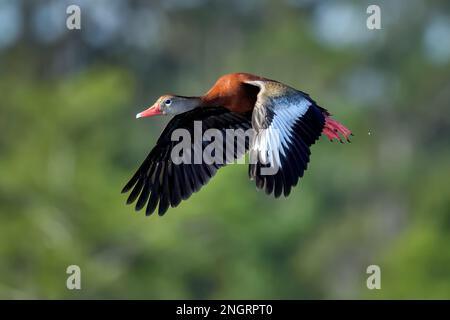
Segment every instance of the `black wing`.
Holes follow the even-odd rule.
[[[299,91],[287,90],[286,94],[271,96],[264,93],[270,90],[263,90],[259,93],[252,119],[253,127],[256,132],[250,148],[250,158],[249,175],[250,179],[255,180],[257,188],[264,189],[267,194],[273,194],[276,198],[281,195],[288,196],[292,188],[297,185],[299,179],[303,176],[309,161],[310,151],[309,147],[321,136],[325,121],[323,113],[313,100],[307,95]],[[269,84],[255,81],[254,85],[261,87]]]
[[[132,190],[126,203],[131,205],[137,198],[136,210],[141,210],[147,203],[146,215],[153,214],[159,202],[158,215],[164,215],[169,206],[176,207],[183,200],[187,199],[209,181],[219,168],[225,165],[225,163],[217,163],[207,164],[202,161],[201,165],[193,162],[176,164],[171,159],[171,151],[178,142],[170,140],[175,129],[186,129],[193,138],[194,132],[194,121],[202,121],[202,135],[205,130],[213,128],[219,129],[224,138],[225,129],[241,129],[246,130],[251,128],[251,114],[240,114],[231,112],[224,108],[209,107],[207,108],[197,108],[174,117],[168,124],[161,134],[155,146],[148,155],[137,171],[123,189],[122,194]],[[191,139],[191,157],[194,152],[194,138]],[[242,155],[237,153],[237,146],[234,150],[234,159]],[[209,142],[202,142],[204,148]],[[246,142],[245,151],[249,150]]]

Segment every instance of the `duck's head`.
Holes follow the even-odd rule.
[[[157,99],[153,105],[147,109],[137,114],[136,117],[137,118],[149,117],[157,115],[174,115],[186,112],[200,106],[201,99],[197,97],[188,97],[173,95],[164,95]]]

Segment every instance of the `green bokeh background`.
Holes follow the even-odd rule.
[[[450,136],[449,132],[450,76],[450,13],[448,1],[192,1],[18,1],[0,0],[0,120],[0,299],[96,299],[103,298],[172,299],[190,298],[213,299],[309,299],[450,298]],[[312,148],[312,160],[305,176],[289,198],[275,200],[264,195],[247,179],[247,166],[233,165],[220,170],[206,187],[163,217],[146,217],[125,204],[126,196],[120,194],[121,188],[150,150],[168,119],[162,118],[135,120],[134,115],[162,94],[172,92],[184,95],[199,95],[206,91],[221,74],[238,71],[248,72],[275,79],[305,91],[356,134],[351,144],[330,143],[323,137]],[[65,28],[66,6],[73,3],[81,6],[82,29],[70,31]],[[82,289],[71,291],[66,288],[66,266],[79,265],[82,273]],[[382,30],[366,29],[367,5],[376,3],[381,7]],[[381,266],[381,290],[366,289],[366,268],[373,264]]]

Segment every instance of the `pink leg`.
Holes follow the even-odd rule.
[[[350,138],[349,140],[350,135],[352,135],[351,131],[341,124],[330,117],[326,115],[325,121],[325,125],[323,130],[322,133],[327,136],[330,141],[334,139],[341,140],[339,141],[343,142],[339,134],[343,136],[348,142],[350,142]]]

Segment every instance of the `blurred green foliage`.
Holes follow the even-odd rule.
[[[431,62],[423,48],[422,35],[437,15],[450,17],[446,1],[425,4],[420,1],[394,5],[382,1],[383,30],[370,31],[365,28],[365,2],[338,2],[361,13],[362,24],[351,27],[370,34],[369,39],[339,47],[325,43],[315,31],[328,2],[273,1],[247,2],[247,6],[236,2],[200,1],[190,6],[164,7],[163,2],[126,2],[136,10],[147,9],[165,21],[155,45],[140,50],[113,40],[102,47],[88,46],[82,34],[98,32],[88,18],[81,31],[69,31],[50,44],[33,39],[32,27],[26,19],[22,37],[13,45],[0,51],[0,171],[0,298],[94,299],[101,298],[175,299],[182,298],[234,299],[260,298],[287,299],[308,298],[450,298],[450,159],[449,142],[450,62]],[[307,92],[356,134],[351,144],[330,143],[323,137],[312,148],[312,160],[304,177],[289,198],[274,200],[255,190],[254,183],[247,180],[247,166],[235,165],[221,169],[207,186],[162,218],[133,212],[119,191],[155,142],[167,119],[134,120],[134,115],[166,91],[195,96],[206,91],[220,74],[241,70],[276,79]],[[82,291],[69,291],[66,287],[66,267],[74,263],[82,267]],[[382,267],[382,290],[366,289],[366,268],[373,263]],[[23,1],[21,9],[26,17],[50,1]],[[90,7],[82,1],[82,12]]]

